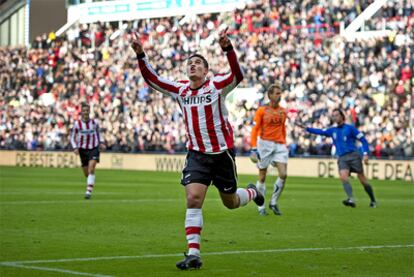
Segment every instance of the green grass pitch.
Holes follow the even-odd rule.
[[[414,184],[400,181],[371,181],[379,203],[376,209],[370,209],[368,197],[360,184],[354,178],[352,182],[358,206],[354,209],[343,206],[341,202],[345,196],[338,179],[306,178],[289,177],[285,190],[280,200],[280,205],[283,215],[278,217],[271,215],[260,217],[254,203],[236,210],[227,210],[221,203],[217,191],[213,186],[209,189],[203,209],[204,221],[201,246],[203,266],[200,270],[182,272],[175,268],[175,263],[182,258],[186,247],[184,231],[185,196],[183,187],[179,183],[180,173],[169,173],[105,170],[97,169],[96,185],[92,200],[84,200],[85,182],[80,169],[57,169],[0,167],[0,276],[191,276],[359,276],[363,277],[372,276],[414,276]],[[239,176],[240,186],[256,180],[254,176]],[[269,195],[276,176],[268,176],[267,190]]]

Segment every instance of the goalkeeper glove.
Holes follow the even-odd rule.
[[[260,161],[260,155],[258,151],[257,152],[257,148],[252,148],[250,152],[250,158],[253,163],[258,163],[256,162]]]

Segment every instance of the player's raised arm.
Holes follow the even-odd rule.
[[[144,79],[148,85],[152,87],[152,88],[161,92],[166,93],[178,94],[179,90],[182,85],[179,83],[168,80],[159,76],[151,66],[148,61],[145,54],[142,43],[139,38],[139,34],[135,33],[131,33],[131,47],[134,51],[138,59],[139,68]]]
[[[226,94],[235,88],[243,79],[243,73],[238,61],[237,57],[230,40],[227,34],[228,27],[219,33],[219,38],[218,42],[223,51],[225,51],[229,64],[231,72],[223,76],[216,76],[214,79],[214,84],[217,89],[221,89],[225,95]]]

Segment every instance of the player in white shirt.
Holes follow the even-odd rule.
[[[82,169],[84,174],[87,179],[87,186],[85,195],[85,199],[90,199],[95,182],[95,169],[100,157],[100,150],[105,150],[105,144],[101,140],[101,136],[99,132],[99,126],[96,120],[90,118],[90,106],[86,103],[81,103],[81,120],[76,120],[71,132],[71,143],[74,153],[80,157]]]
[[[245,205],[252,200],[259,206],[263,205],[264,198],[252,183],[246,189],[237,187],[237,174],[235,161],[233,129],[228,120],[228,112],[225,105],[225,97],[243,80],[243,74],[232,45],[227,35],[227,30],[223,30],[219,36],[219,45],[226,54],[231,72],[223,75],[217,75],[210,79],[206,78],[208,71],[208,62],[201,54],[194,54],[189,57],[186,65],[188,80],[182,81],[171,81],[158,76],[147,60],[142,43],[137,34],[133,34],[132,47],[137,56],[139,68],[144,79],[153,89],[169,95],[177,101],[183,113],[188,140],[187,146],[188,152],[181,182],[186,192],[187,208],[185,222],[185,228],[188,250],[185,259],[175,264],[178,268],[183,270],[201,267],[200,251],[201,233],[203,226],[202,208],[209,184],[213,184],[219,191],[222,202],[228,209],[234,209]]]

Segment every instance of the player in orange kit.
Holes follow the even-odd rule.
[[[280,106],[282,92],[280,83],[277,82],[268,88],[267,92],[270,103],[265,106],[261,106],[256,112],[254,119],[255,124],[252,130],[251,139],[251,152],[250,159],[258,165],[259,173],[256,188],[265,196],[266,189],[265,182],[267,173],[267,169],[269,165],[275,166],[278,171],[278,177],[274,185],[274,189],[269,204],[269,208],[273,211],[275,215],[281,215],[278,205],[278,200],[283,190],[287,176],[287,172],[288,150],[286,146],[286,130],[285,123],[287,115],[286,109]],[[264,204],[258,207],[259,215],[267,215]]]

